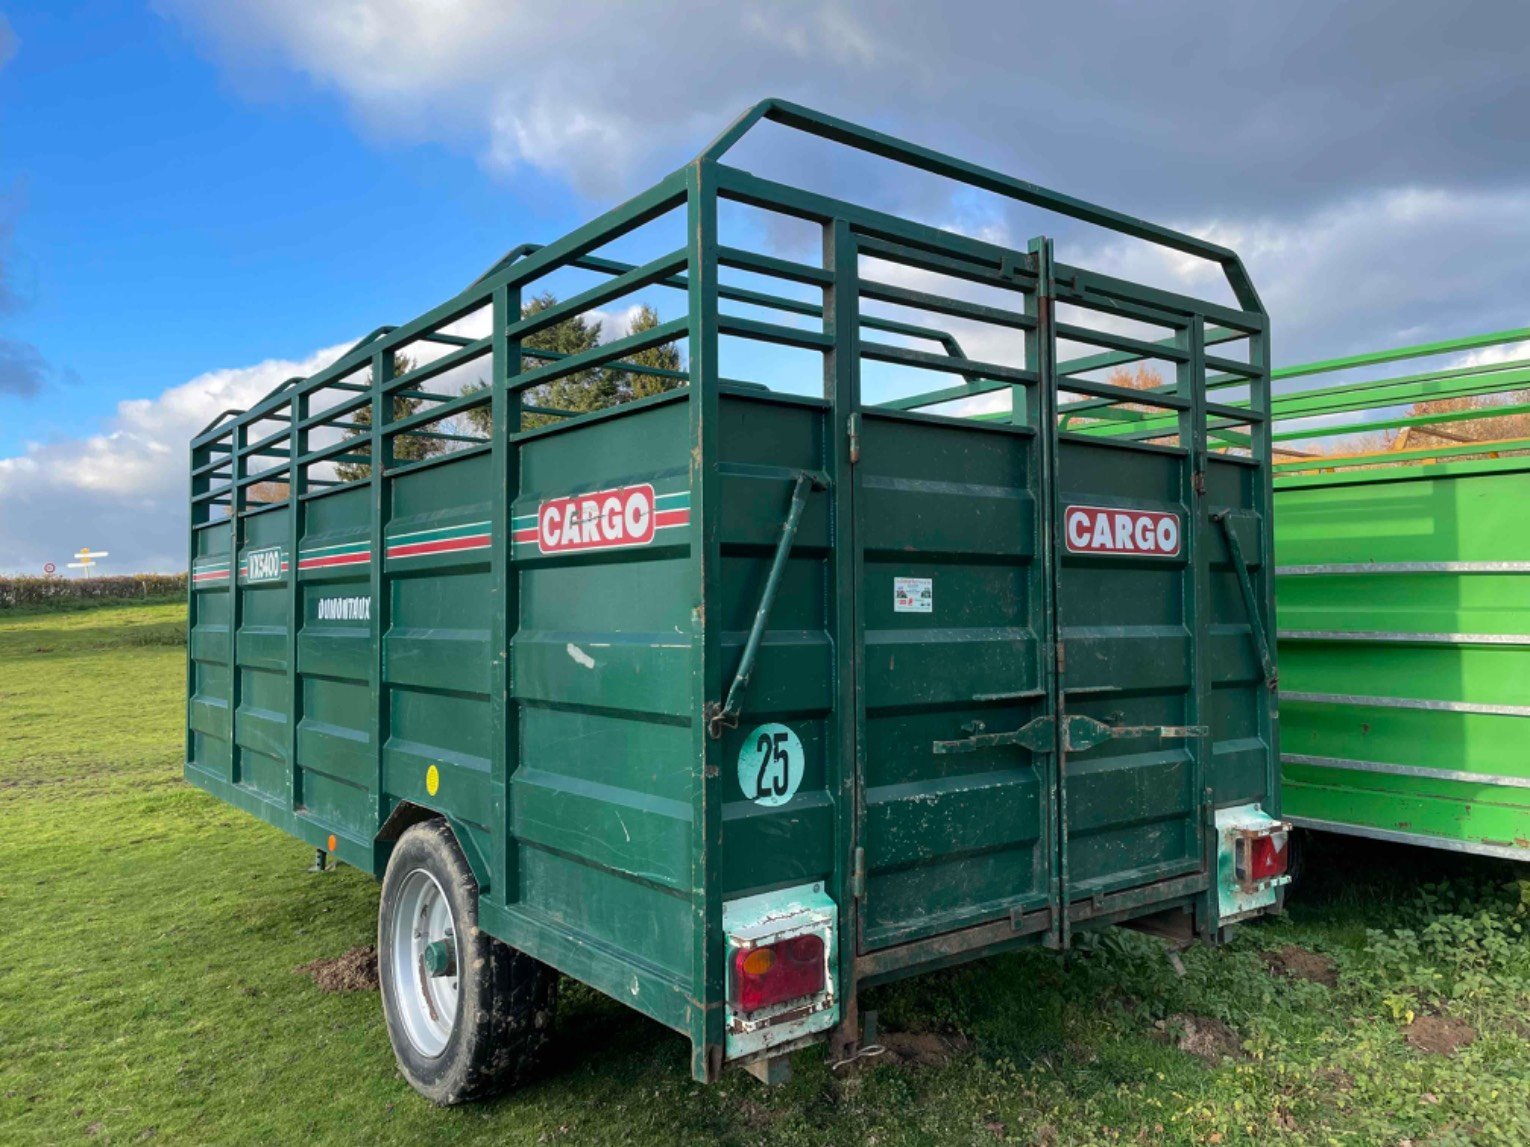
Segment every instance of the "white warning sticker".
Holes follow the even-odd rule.
[[[931,578],[907,577],[894,577],[894,613],[933,613],[933,584]]]

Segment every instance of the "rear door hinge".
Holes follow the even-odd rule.
[[[866,889],[865,854],[864,848],[858,847],[854,850],[851,880],[851,888],[852,896],[858,900],[864,898]]]
[[[853,412],[848,416],[847,425],[849,448],[849,463],[855,466],[860,460],[860,412]]]
[[[1064,674],[1066,671],[1066,659],[1065,646],[1063,642],[1057,642],[1055,649],[1055,665],[1057,674]]]
[[[1206,480],[1204,470],[1198,469],[1192,473],[1192,483],[1195,494],[1203,496],[1206,494]]]

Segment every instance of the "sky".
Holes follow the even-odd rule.
[[[405,321],[461,289],[509,246],[555,238],[683,163],[751,102],[780,95],[1237,248],[1271,312],[1276,364],[1530,324],[1530,7],[1522,4],[1132,3],[644,3],[521,3],[517,0],[184,0],[0,3],[0,572],[37,572],[85,545],[109,550],[117,572],[184,568],[186,440],[222,408],[247,406],[289,375],[312,372],[370,328]],[[1020,247],[1044,225],[1066,259],[1203,286],[1204,274],[1078,227],[886,172],[870,175],[768,133],[739,153],[739,165],[842,193],[864,192],[913,217]],[[767,234],[761,240],[789,251],[801,237]]]

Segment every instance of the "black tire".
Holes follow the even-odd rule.
[[[450,828],[440,819],[419,824],[406,831],[396,844],[382,881],[378,929],[378,966],[383,1008],[398,1067],[409,1084],[426,1099],[443,1106],[481,1099],[514,1087],[530,1070],[550,1031],[555,1010],[557,974],[553,969],[479,930],[477,923],[478,888],[470,868]],[[401,981],[394,950],[395,925],[405,887],[420,887],[419,871],[431,876],[450,915],[456,943],[456,1012],[443,1047],[433,1056],[415,1042],[401,1013],[400,996],[417,990],[413,981]],[[397,958],[412,967],[406,953]]]

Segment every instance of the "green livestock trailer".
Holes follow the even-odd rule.
[[[1530,359],[1502,350],[1530,340],[1528,328],[1290,367],[1274,372],[1283,392],[1274,401],[1276,540],[1285,809],[1292,821],[1308,828],[1530,861],[1530,755],[1521,742],[1530,708],[1530,532],[1521,531],[1519,498],[1530,490]]]
[[[689,1038],[694,1078],[713,1081],[728,1063],[779,1079],[791,1051],[827,1039],[838,1056],[857,1049],[859,988],[1028,943],[1066,949],[1077,931],[1118,923],[1205,942],[1280,904],[1286,877],[1273,692],[1268,317],[1233,251],[774,99],[752,108],[687,166],[555,243],[517,247],[457,296],[407,324],[376,330],[323,370],[219,418],[192,442],[186,778],[380,880],[379,967],[390,1036],[405,1078],[435,1102],[456,1102],[511,1085],[549,1033],[558,973],[575,977]],[[722,160],[759,129],[819,150],[818,173],[876,163],[1084,223],[1220,272],[1224,301],[1202,300],[1057,261],[1045,237],[1013,248],[759,176]],[[1174,425],[1156,441],[1109,441],[1067,428],[1059,394],[1111,416],[1153,411]],[[631,331],[569,351],[548,346],[559,323],[661,299]],[[1105,381],[1115,364],[1146,355],[1165,364],[1173,384],[1151,395]],[[1242,425],[1246,450],[1211,452],[1208,432]]]

